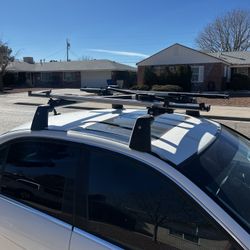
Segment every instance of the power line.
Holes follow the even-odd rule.
[[[52,53],[44,58],[47,58],[45,59],[50,58],[59,53],[65,50],[63,49],[65,48],[62,48],[58,50],[53,53]]]
[[[71,48],[70,53],[73,55],[78,59],[79,57],[76,53],[72,51],[72,50]]]

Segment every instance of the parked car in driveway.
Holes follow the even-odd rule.
[[[130,100],[114,97],[84,97],[88,100],[116,104],[113,109],[91,110],[58,115],[48,117],[48,112],[54,110],[56,104],[61,104],[61,100],[84,100],[77,96],[55,96],[47,93],[46,97],[52,97],[48,106],[39,106],[32,122],[21,126],[1,136],[0,141],[1,192],[0,197],[0,245],[2,249],[48,249],[52,250],[109,249],[250,249],[250,161],[249,157],[250,145],[249,139],[216,122],[192,115],[182,114],[173,112],[176,107],[190,110],[207,108],[204,104],[190,104],[167,102],[155,94],[150,93],[150,100],[143,95],[143,100],[138,98],[138,91],[136,100],[131,100],[131,104],[145,105],[146,108],[125,109],[120,105],[129,104]]]

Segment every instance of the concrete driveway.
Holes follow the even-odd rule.
[[[1,124],[0,129],[0,133],[3,133],[26,122],[31,121],[38,105],[46,104],[48,100],[47,98],[32,97],[28,97],[27,92],[21,92],[23,93],[7,94],[0,95],[0,118]],[[203,113],[201,114],[207,117],[216,120],[228,126],[233,128],[249,137],[250,137],[250,107],[241,107],[219,106],[213,106],[209,113]],[[76,111],[76,108],[80,107],[93,108],[110,108],[110,105],[90,103],[79,104],[71,105],[72,108],[59,107],[57,110],[62,113]],[[83,92],[78,89],[57,89],[52,92],[58,94],[67,93],[81,95],[87,95],[87,93]]]

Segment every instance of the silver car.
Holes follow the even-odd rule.
[[[124,109],[118,107],[113,109],[83,111],[61,115],[50,116],[48,121],[42,117],[42,109],[38,110],[32,123],[24,125],[1,136],[0,141],[1,190],[0,201],[0,249],[29,249],[38,250],[42,249],[59,250],[102,249],[250,249],[250,146],[249,139],[226,127],[200,117],[170,112],[153,114],[146,109]]]

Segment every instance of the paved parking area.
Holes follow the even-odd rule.
[[[27,91],[22,93],[0,95],[0,118],[1,124],[0,129],[0,133],[3,133],[26,122],[30,122],[32,119],[36,109],[38,105],[46,104],[48,100],[47,98],[32,97],[28,97]],[[210,115],[214,119],[250,137],[250,113],[247,115],[250,108],[234,108],[233,110],[229,107],[214,106],[211,111],[206,115]],[[62,113],[76,111],[76,107],[88,108],[110,108],[110,105],[91,103],[80,103],[71,106],[72,108],[59,107],[57,110]],[[57,94],[66,93],[82,95],[86,95],[86,93],[81,91],[77,89],[57,89],[52,92]],[[244,116],[244,122],[239,120]],[[222,115],[225,115],[227,119],[223,119]],[[237,120],[233,120],[233,117],[237,118]]]
[[[240,121],[225,120],[221,120],[217,119],[214,121],[217,121],[231,128],[236,130],[237,131],[238,131],[244,135],[245,135],[250,138],[250,122]]]
[[[0,118],[1,124],[0,129],[0,133],[3,133],[16,127],[24,123],[32,121],[33,116],[36,110],[37,106],[48,103],[48,98],[29,97],[27,92],[21,92],[23,93],[7,94],[0,95]],[[75,94],[84,94],[78,90],[70,90],[70,93],[75,92]],[[68,112],[73,110],[63,108],[58,108],[58,111],[63,109],[63,112]],[[56,93],[60,94],[66,92],[62,90],[57,90]]]

